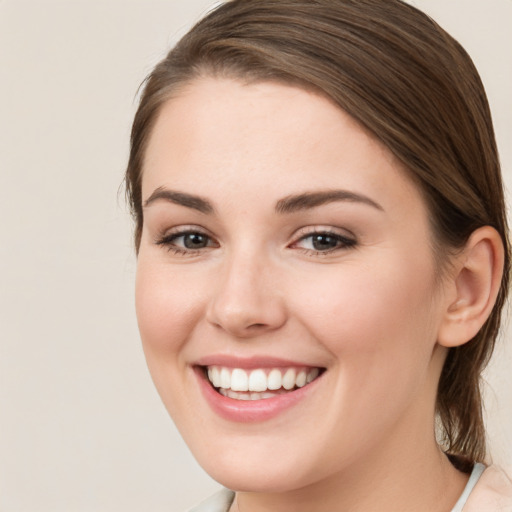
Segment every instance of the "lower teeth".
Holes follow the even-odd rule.
[[[282,388],[276,391],[256,392],[239,392],[233,391],[229,389],[219,388],[218,392],[224,396],[227,397],[238,400],[258,400],[271,398],[280,395],[294,390],[287,391]]]

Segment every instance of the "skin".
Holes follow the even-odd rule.
[[[142,185],[144,202],[161,187],[207,199],[214,211],[204,212],[159,197],[145,207],[136,283],[137,316],[149,369],[164,403],[197,460],[213,478],[237,492],[239,510],[262,511],[448,511],[454,505],[468,478],[454,469],[438,447],[434,435],[435,391],[447,349],[437,343],[448,313],[453,315],[456,286],[449,274],[441,280],[434,259],[428,213],[419,192],[391,153],[349,116],[320,95],[276,83],[245,84],[233,80],[205,78],[190,84],[164,105],[150,139],[145,158]],[[296,405],[268,421],[242,424],[220,418],[210,407],[200,391],[192,366],[199,358],[216,354],[288,358],[327,369],[313,392]],[[365,200],[338,200],[291,212],[276,212],[276,203],[290,195],[339,189],[360,195]],[[169,234],[190,230],[203,232],[209,244],[197,250],[185,249],[182,238],[169,238]],[[313,250],[312,232],[330,232],[344,237],[329,251]],[[168,244],[157,243],[167,236]]]

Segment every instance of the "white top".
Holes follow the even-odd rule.
[[[469,479],[460,497],[451,512],[512,512],[512,482],[505,472],[496,466],[487,467],[480,463],[475,463]],[[228,512],[234,499],[235,493],[226,489],[223,489],[189,511],[190,512]]]
[[[197,506],[189,510],[189,512],[228,512],[231,505],[234,499],[235,493],[227,489],[223,489],[214,495],[210,497]]]
[[[476,463],[474,466],[469,479],[462,493],[457,502],[453,508],[451,512],[462,512],[463,508],[468,500],[470,494],[486,468],[484,464]]]

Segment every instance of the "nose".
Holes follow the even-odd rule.
[[[287,315],[283,295],[276,278],[276,273],[269,262],[251,255],[242,254],[225,262],[225,266],[220,272],[216,288],[208,305],[206,316],[208,322],[234,336],[238,338],[250,338],[279,329],[286,323]]]

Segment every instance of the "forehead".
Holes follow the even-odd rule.
[[[419,199],[417,188],[408,177],[400,163],[387,148],[355,120],[325,97],[302,88],[271,82],[245,84],[235,80],[206,78],[191,83],[163,105],[148,143],[143,170],[143,197],[147,198],[156,187],[188,188],[192,185],[198,194],[209,195],[212,191],[212,182],[223,183],[225,193],[232,187],[240,189],[248,185],[250,190],[280,188],[283,192],[298,193],[301,189],[343,187],[367,192],[378,196],[391,186],[396,200],[400,197],[411,197],[411,189]]]

